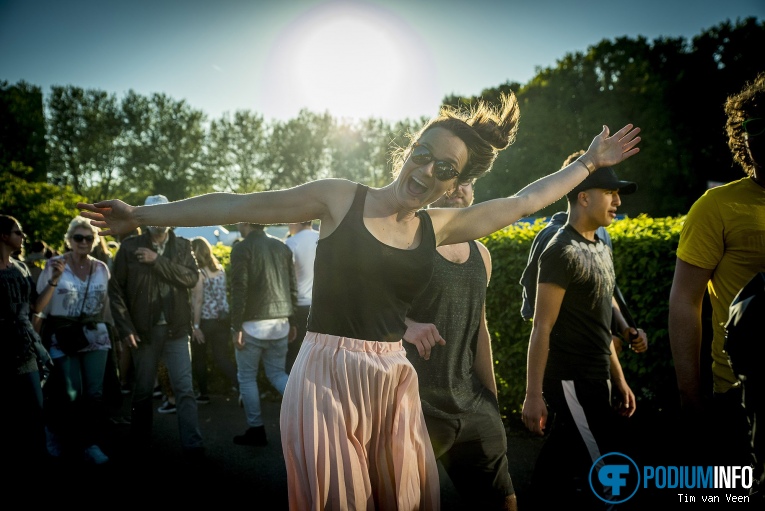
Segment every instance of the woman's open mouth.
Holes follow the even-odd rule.
[[[421,180],[414,176],[411,176],[407,181],[407,190],[413,195],[422,195],[428,191],[428,186],[424,184]]]

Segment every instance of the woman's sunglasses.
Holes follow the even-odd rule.
[[[80,243],[84,241],[86,241],[89,243],[93,243],[94,239],[95,239],[93,235],[86,235],[76,234],[72,236],[72,238],[75,242]]]
[[[425,165],[431,162],[434,162],[434,176],[441,181],[447,181],[460,175],[452,163],[442,160],[436,160],[430,150],[425,146],[419,144],[415,144],[412,149],[409,159],[418,166]]]
[[[763,134],[765,131],[765,118],[753,118],[745,120],[742,125],[745,132],[750,136],[757,136]]]

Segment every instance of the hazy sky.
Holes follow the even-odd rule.
[[[394,119],[434,114],[443,96],[452,93],[471,95],[507,81],[527,82],[539,67],[553,66],[564,54],[583,50],[605,38],[683,36],[688,39],[721,22],[749,16],[765,19],[765,0],[577,0],[384,0],[350,1],[295,0],[150,0],[0,0],[0,79],[13,83],[23,80],[41,87],[46,95],[52,85],[73,85],[123,94],[131,89],[143,95],[161,91],[176,99],[184,99],[213,118],[238,109],[254,110],[270,118],[293,118],[301,106],[343,117],[379,117]]]

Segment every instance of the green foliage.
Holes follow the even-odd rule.
[[[86,200],[82,196],[75,194],[70,187],[62,187],[42,182],[31,182],[17,176],[22,172],[19,165],[14,165],[14,172],[12,173],[4,169],[2,175],[3,186],[0,190],[0,213],[13,216],[20,222],[29,243],[35,240],[42,240],[60,251],[63,247],[63,240],[70,221],[79,213],[74,207],[76,203]],[[27,168],[25,174],[31,173],[31,169]]]
[[[500,153],[492,170],[482,181],[476,192],[477,201],[511,195],[530,182],[556,170],[570,153],[587,148],[604,123],[615,131],[630,122],[643,129],[640,155],[618,166],[620,177],[640,182],[641,201],[626,205],[620,210],[632,216],[642,213],[658,216],[683,214],[712,181],[727,182],[742,177],[741,169],[733,163],[723,128],[725,119],[723,105],[728,96],[738,91],[764,69],[760,48],[765,47],[765,22],[747,18],[734,23],[726,22],[703,32],[689,41],[682,38],[660,38],[650,42],[643,37],[602,40],[587,50],[563,56],[554,67],[541,69],[531,81],[522,86],[507,83],[484,91],[475,98],[446,97],[444,103],[452,105],[468,105],[480,98],[494,102],[499,92],[509,88],[516,92],[521,112],[520,128],[515,145]],[[562,202],[544,209],[541,214],[550,214],[566,206]]]
[[[327,173],[329,157],[327,153],[328,139],[334,121],[328,113],[318,114],[302,109],[297,118],[286,121],[274,121],[271,130],[265,162],[267,189],[281,189],[296,186],[319,178],[328,177]]]
[[[226,191],[244,193],[263,190],[265,186],[264,164],[266,147],[266,130],[262,116],[246,111],[236,111],[232,118],[226,113],[221,119],[212,121],[209,129],[207,147],[207,164],[212,174],[216,176],[215,191]]]
[[[614,246],[614,262],[618,283],[639,326],[645,330],[649,338],[649,350],[641,355],[627,350],[620,359],[628,381],[636,396],[649,402],[657,409],[672,409],[677,403],[676,385],[668,334],[669,295],[673,278],[676,259],[676,250],[685,217],[652,218],[642,215],[635,219],[614,222],[609,230]]]
[[[117,170],[121,155],[120,139],[122,128],[119,105],[115,96],[99,90],[87,90],[77,87],[53,86],[48,101],[48,145],[51,163],[49,169],[52,183],[63,185],[71,185],[76,193],[91,196],[93,200],[108,198],[113,193]]]
[[[118,191],[135,203],[142,203],[147,194],[161,193],[171,200],[177,200],[211,190],[214,178],[203,164],[206,135],[203,124],[206,120],[205,114],[189,105],[183,100],[177,101],[164,94],[156,94],[146,97],[130,91],[122,102],[122,113],[125,124],[122,135],[124,161],[122,165],[123,178],[129,176],[128,180],[123,181]]]
[[[614,246],[614,257],[617,279],[638,325],[646,331],[649,339],[649,350],[641,355],[626,351],[619,357],[628,382],[641,405],[663,410],[675,406],[677,394],[668,338],[667,322],[669,293],[674,271],[676,249],[683,218],[655,218],[641,216],[614,222],[609,230]],[[493,273],[487,296],[487,321],[492,334],[496,376],[502,413],[506,415],[515,415],[520,413],[525,393],[526,377],[526,357],[532,322],[521,319],[520,310],[522,301],[519,280],[526,263],[533,238],[547,223],[539,220],[532,224],[519,223],[497,232],[482,240],[492,253]]]
[[[212,253],[219,261],[229,276],[230,274],[230,261],[231,247],[230,247],[220,243],[212,246]]]
[[[0,169],[8,170],[14,161],[20,163],[22,168],[31,168],[33,171],[23,173],[23,178],[32,181],[45,181],[47,166],[47,156],[45,152],[45,120],[43,114],[43,100],[40,88],[26,83],[22,81],[15,85],[10,85],[5,81],[0,80]]]

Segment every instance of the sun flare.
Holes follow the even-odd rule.
[[[391,15],[371,6],[342,3],[325,5],[308,13],[291,24],[280,36],[272,54],[266,75],[269,79],[266,90],[268,104],[282,104],[296,112],[301,107],[318,112],[327,111],[337,118],[392,117],[406,118],[406,113],[396,111],[419,106],[420,113],[432,102],[436,88],[435,66],[426,49],[414,32],[405,24]]]

